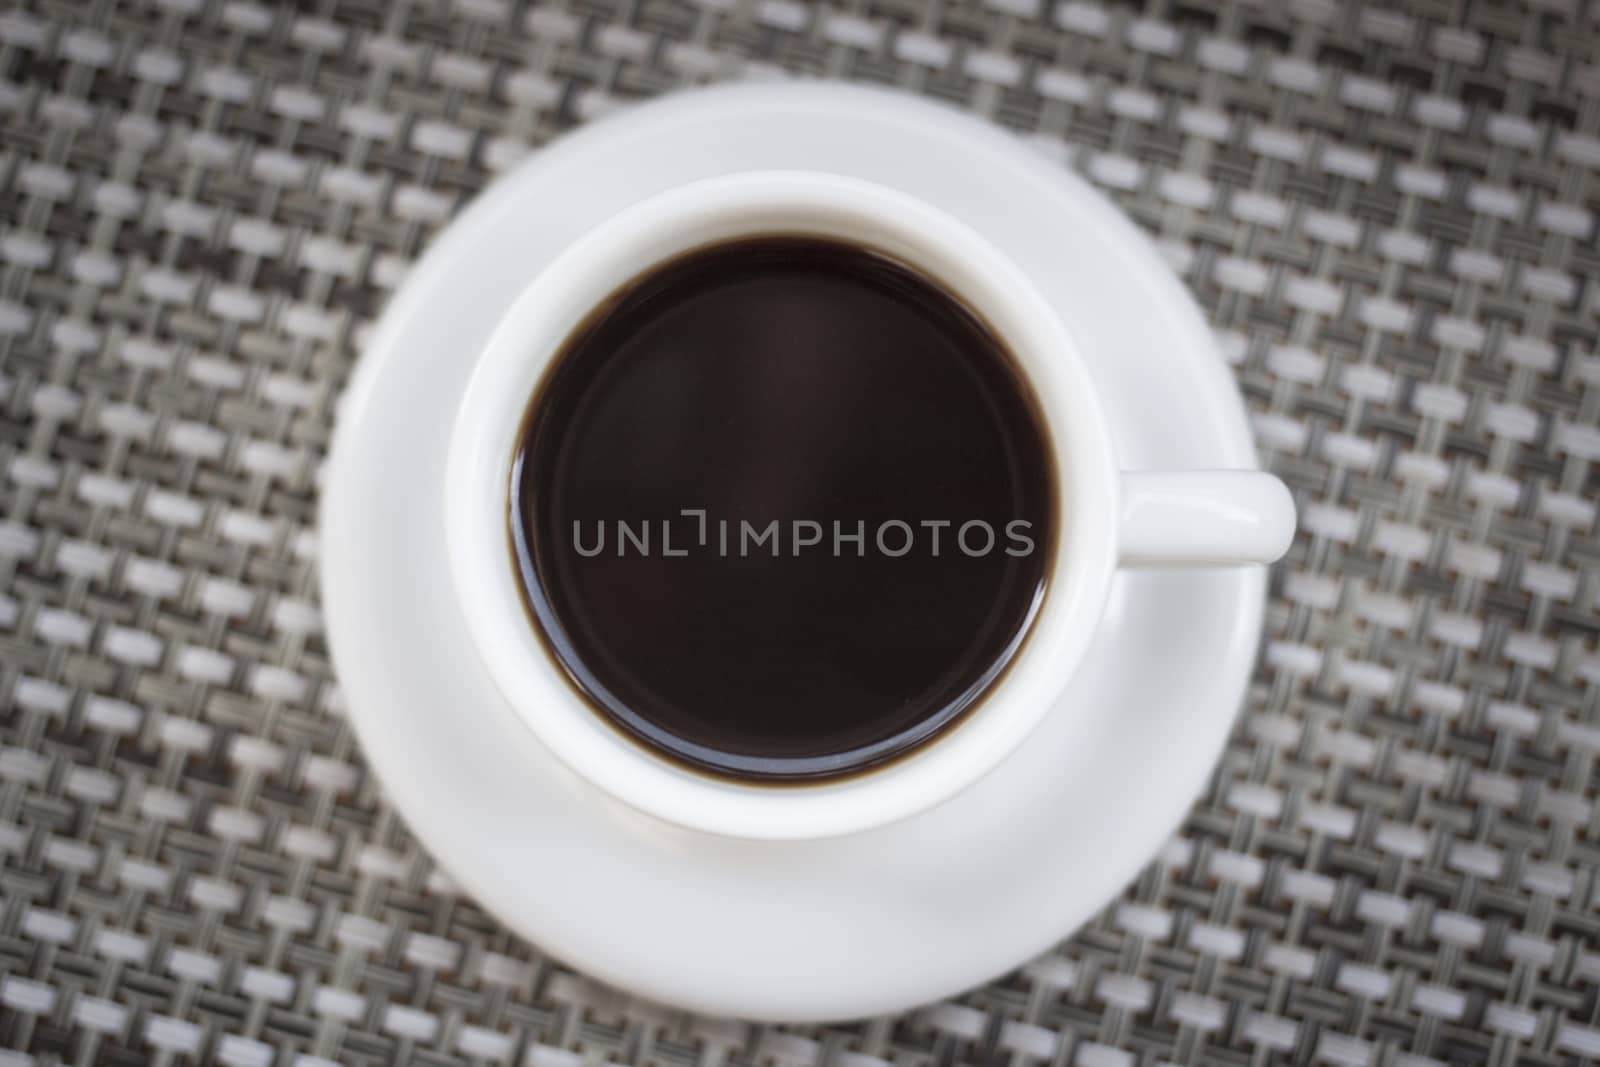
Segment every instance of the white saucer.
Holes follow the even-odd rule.
[[[517,292],[555,251],[621,206],[685,181],[750,168],[833,170],[901,188],[967,220],[1040,281],[1089,356],[1125,467],[1255,467],[1242,403],[1198,311],[1144,237],[1094,190],[999,131],[938,106],[873,90],[816,84],[731,87],[673,96],[594,124],[548,148],[489,189],[433,245],[383,314],[342,405],[322,518],[322,587],[328,632],[353,725],[371,762],[414,832],[461,884],[512,928],[563,960],[637,994],[701,1011],[767,1019],[814,1020],[884,1013],[950,995],[1000,974],[1050,947],[1108,902],[1171,835],[1209,774],[1242,698],[1260,632],[1264,569],[1133,573],[1119,577],[1099,642],[1060,705],[1018,753],[973,787],[936,809],[884,829],[833,840],[761,843],[705,836],[659,822],[613,802],[555,762],[506,707],[468,643],[448,578],[441,511],[447,430],[476,353]]]

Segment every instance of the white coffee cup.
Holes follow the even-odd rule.
[[[1124,472],[1120,470],[1092,379],[1068,331],[1033,282],[987,241],[956,218],[891,188],[825,173],[765,170],[694,182],[634,204],[573,243],[532,280],[496,329],[478,360],[456,418],[446,469],[446,531],[452,577],[472,642],[508,703],[536,737],[574,772],[635,809],[694,830],[750,838],[786,839],[844,835],[901,819],[945,800],[997,766],[1052,709],[1091,644],[1117,567],[1265,564],[1286,552],[1296,525],[1292,500],[1282,481],[1261,471]],[[837,780],[776,786],[704,775],[654,753],[600,717],[546,651],[527,612],[508,538],[512,459],[529,402],[550,361],[584,318],[629,280],[680,253],[733,238],[784,234],[830,237],[873,248],[917,268],[975,308],[1018,360],[1040,403],[1054,453],[1059,521],[1047,590],[1024,645],[1000,680],[956,726],[893,762]]]

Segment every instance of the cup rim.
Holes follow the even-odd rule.
[[[691,829],[745,838],[790,839],[836,836],[894,822],[949,798],[1001,763],[1050,711],[1093,638],[1115,569],[1118,478],[1109,431],[1085,363],[1060,319],[1031,280],[967,224],[907,194],[869,181],[810,171],[753,171],[692,182],[638,201],[573,242],[534,277],[497,325],[477,361],[458,409],[446,460],[445,523],[450,572],[469,636],[490,675],[520,720],[569,768],[632,808]],[[977,310],[1019,362],[1042,412],[1057,476],[1057,524],[1046,592],[1025,641],[1004,674],[957,725],[888,764],[813,783],[746,783],[700,773],[645,748],[595,712],[547,651],[526,608],[509,536],[511,466],[518,430],[546,369],[572,331],[613,292],[672,256],[744,235],[827,236],[878,249],[930,276]]]

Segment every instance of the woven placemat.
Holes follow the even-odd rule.
[[[525,1064],[531,1067],[944,1067],[989,1065],[1570,1063],[1600,1057],[1599,358],[1600,12],[1567,0],[1358,8],[1323,0],[1210,4],[737,0],[635,0],[263,3],[164,0],[30,5],[0,13],[0,1049],[0,1063]],[[316,484],[336,397],[375,314],[421,248],[485,182],[565,128],[679,84],[783,72],[878,82],[953,101],[1021,133],[1110,193],[1153,234],[1202,303],[1246,392],[1264,459],[1296,488],[1304,530],[1274,579],[1265,646],[1244,712],[1213,782],[1183,829],[1121,899],[1067,943],[990,987],[907,1016],[832,1028],[765,1027],[678,1015],[613,994],[506,933],[434,868],[386,804],[346,729],[321,634],[314,577]]]

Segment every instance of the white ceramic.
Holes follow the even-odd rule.
[[[621,211],[557,255],[531,282],[494,331],[462,398],[447,461],[443,504],[449,557],[469,634],[507,701],[547,747],[578,773],[638,810],[699,830],[745,837],[783,839],[858,832],[928,809],[969,785],[1021,744],[1059,697],[1093,638],[1118,560],[1265,564],[1285,552],[1294,530],[1293,502],[1281,481],[1261,471],[1139,473],[1122,480],[1091,375],[1063,322],[1034,284],[984,238],[955,217],[885,185],[825,172],[761,169],[703,179],[659,194]],[[831,782],[773,787],[695,773],[640,746],[594,714],[548,655],[529,621],[506,531],[512,461],[530,397],[565,339],[615,291],[651,266],[710,243],[773,233],[845,239],[911,264],[974,306],[1015,356],[1031,382],[1050,432],[1061,520],[1048,591],[1026,643],[1000,682],[956,729],[882,768]]]
[[[594,124],[546,149],[489,189],[429,248],[377,324],[343,402],[327,475],[320,541],[325,619],[349,717],[369,761],[412,830],[462,886],[516,931],[589,974],[641,995],[701,1011],[767,1019],[815,1020],[885,1013],[951,994],[995,976],[1046,949],[1102,907],[1165,842],[1204,783],[1242,699],[1259,638],[1265,576],[1262,567],[1124,571],[1114,576],[1093,644],[1052,710],[1000,765],[942,804],[871,831],[806,840],[752,840],[693,831],[619,803],[556,758],[503,697],[467,633],[448,562],[442,501],[452,419],[490,335],[540,268],[607,219],[650,197],[693,181],[752,170],[812,169],[877,183],[959,218],[1038,285],[1081,349],[1124,468],[1251,468],[1255,463],[1240,399],[1198,312],[1146,239],[1087,185],[997,129],[943,108],[884,92],[824,84],[721,88],[672,97]]]

